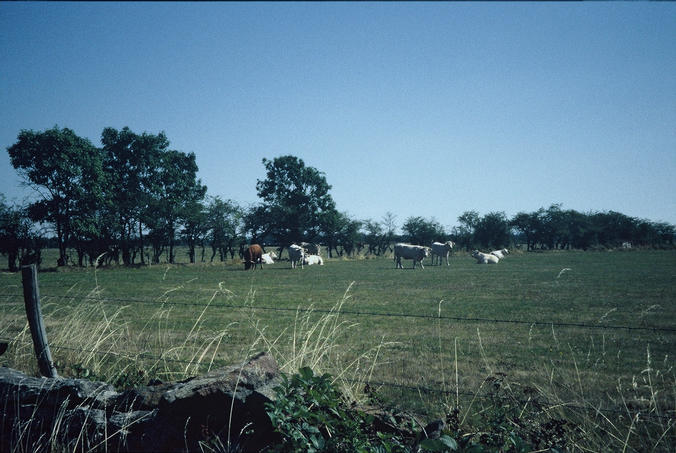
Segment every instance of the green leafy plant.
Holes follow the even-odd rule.
[[[420,446],[424,451],[435,452],[439,452],[458,451],[458,444],[455,439],[447,435],[443,435],[436,439],[426,439],[421,442]]]
[[[342,452],[346,451],[361,452],[390,452],[394,453],[408,451],[402,441],[394,435],[374,432],[373,427],[374,417],[357,410],[346,402],[341,392],[332,384],[330,375],[326,374],[317,377],[309,367],[304,367],[289,378],[283,374],[281,386],[276,387],[277,400],[273,403],[268,403],[266,410],[276,430],[282,437],[282,443],[272,451],[285,452]]]

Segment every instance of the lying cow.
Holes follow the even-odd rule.
[[[278,258],[274,251],[271,252],[262,254],[261,258],[263,263],[268,264],[274,264],[274,263],[273,259],[277,259]]]
[[[506,254],[509,254],[509,251],[505,248],[504,248],[500,250],[495,250],[491,252],[489,253],[499,258],[500,259],[504,258]]]
[[[303,258],[303,263],[308,265],[312,265],[316,264],[324,266],[323,260],[321,256],[312,254],[313,255],[305,255],[304,260]]]
[[[288,249],[289,258],[291,262],[291,267],[295,269],[300,262],[301,268],[303,268],[303,263],[305,254],[304,249],[300,246],[295,244],[291,244]]]
[[[394,259],[396,268],[403,268],[401,262],[401,258],[413,260],[413,270],[417,262],[419,262],[422,269],[424,269],[423,262],[424,258],[429,255],[429,247],[400,243],[394,245]]]
[[[256,269],[256,265],[260,265],[262,269],[262,247],[258,244],[253,244],[243,250],[243,258],[244,262],[245,270],[249,270],[253,267],[254,271]]]
[[[448,257],[455,243],[451,241],[448,241],[443,243],[437,242],[433,242],[431,248],[431,252],[432,266],[435,262],[435,257],[437,257],[438,263],[440,266],[441,264],[442,257],[445,258],[447,266],[449,265]]]
[[[500,261],[498,257],[494,255],[481,252],[477,251],[479,250],[474,250],[472,254],[472,258],[473,257],[476,259],[478,264],[496,264]]]

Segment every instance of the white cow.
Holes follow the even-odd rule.
[[[396,268],[403,268],[401,262],[401,258],[413,260],[413,268],[415,269],[416,262],[419,262],[422,269],[424,269],[423,262],[424,258],[429,255],[429,247],[400,243],[394,245],[394,259]]]
[[[320,250],[320,245],[318,244],[313,243],[301,242],[301,246],[302,246],[306,254],[313,255],[321,255]]]
[[[474,250],[472,254],[472,258],[473,257],[476,259],[478,264],[496,264],[500,261],[498,257],[494,255],[481,252],[477,251],[479,250]]]
[[[508,249],[504,248],[500,250],[495,250],[490,252],[490,254],[495,256],[499,258],[499,259],[503,259],[505,256],[505,255],[509,254],[509,253]]]
[[[324,265],[323,260],[321,256],[312,254],[310,255],[305,255],[304,260],[303,259],[304,264],[311,265],[317,264],[322,266]]]
[[[431,250],[432,266],[435,262],[435,257],[437,257],[439,266],[441,264],[441,260],[443,256],[446,261],[447,267],[449,264],[448,257],[455,243],[451,241],[447,241],[443,243],[437,242],[432,242]]]
[[[277,259],[278,258],[274,251],[268,253],[262,254],[261,258],[263,263],[266,264],[274,264],[274,263],[273,259]]]
[[[298,263],[300,263],[302,269],[303,267],[303,263],[305,254],[304,250],[300,245],[293,244],[288,247],[289,260],[290,259],[292,268],[296,268]]]

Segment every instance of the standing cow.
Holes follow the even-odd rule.
[[[256,265],[260,265],[263,269],[262,260],[262,256],[263,252],[261,246],[258,244],[253,244],[243,250],[243,255],[245,270],[249,270],[253,267],[254,271],[256,269]]]
[[[296,268],[299,262],[302,269],[303,267],[305,254],[304,250],[300,245],[293,244],[288,247],[288,253],[292,268]]]
[[[438,263],[440,266],[442,258],[445,258],[447,266],[449,265],[448,257],[453,248],[455,243],[451,241],[447,241],[443,243],[437,242],[433,242],[431,247],[432,259],[432,266],[435,262],[435,257],[437,257]]]
[[[416,263],[419,262],[422,269],[424,269],[423,262],[424,258],[429,255],[429,247],[400,243],[394,245],[394,259],[396,268],[403,268],[401,262],[401,258],[413,260],[413,269],[415,269]]]

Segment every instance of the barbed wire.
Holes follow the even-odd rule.
[[[394,341],[396,348],[392,352],[420,355],[421,351],[420,347],[404,342]],[[460,354],[461,361],[465,366],[470,365],[481,365],[485,364],[485,359],[472,354]],[[130,353],[126,353],[128,358],[137,358],[139,355],[145,357],[164,360],[173,362],[189,364],[194,362],[177,359],[170,359],[163,356],[155,356],[148,353]],[[554,357],[546,356],[556,366],[578,365],[582,362],[573,358],[568,358]],[[95,350],[70,347],[57,344],[51,348],[56,349],[73,350],[79,352],[96,352]],[[0,338],[0,342],[9,343],[15,342],[21,332],[18,332],[14,338]],[[451,359],[450,352],[443,353],[435,350],[431,353],[443,360],[443,356],[446,355]],[[528,358],[523,360],[512,360],[506,363],[509,365],[516,365],[523,362],[528,362]],[[110,354],[121,355],[126,354],[110,350]],[[530,349],[527,345],[518,349],[523,350]],[[514,352],[515,348],[511,348],[509,352]],[[368,347],[362,344],[362,349]],[[587,360],[587,364],[593,361]],[[601,364],[607,364],[603,360]],[[390,361],[391,364],[397,361]],[[494,365],[499,367],[499,364]],[[356,347],[353,349],[360,349]]]
[[[304,310],[324,314],[340,313],[344,315],[361,316],[387,317],[466,322],[514,324],[528,326],[536,326],[610,330],[645,331],[668,333],[676,333],[676,328],[653,326],[638,326],[593,324],[534,320],[513,320],[494,318],[450,316],[444,315],[412,314],[341,309],[339,312],[333,310],[312,307]],[[94,296],[54,295],[47,294],[40,297],[49,298],[97,301],[119,303],[131,303],[168,306],[191,306],[204,308],[207,303],[201,303],[186,301],[166,301],[132,298],[98,298]],[[245,309],[284,312],[294,312],[303,311],[299,308],[266,306],[249,304],[242,305],[215,303],[210,303],[209,307],[218,308]],[[23,297],[23,295],[15,294],[6,294],[1,297]]]
[[[464,391],[457,389],[448,389],[418,385],[415,386],[393,382],[370,380],[342,379],[342,381],[372,387],[386,387],[415,392],[422,392],[440,395],[452,395],[485,400],[485,399],[513,402],[521,404],[532,404],[537,400],[533,399],[523,400],[518,398],[491,394],[486,394]],[[94,348],[82,348],[60,344],[50,346],[55,350],[66,350],[101,355],[110,355],[138,360],[140,358],[173,363],[184,364],[197,367],[206,366],[212,367],[214,363],[191,360],[174,359],[146,352],[137,353],[126,351],[105,351]],[[562,402],[553,404],[547,401],[537,401],[541,405],[548,405],[550,410],[555,407],[563,407],[583,411],[589,411],[611,413],[632,415],[627,413],[628,409],[618,409],[582,406],[572,403]],[[676,419],[676,415],[664,415],[640,412],[645,418],[668,420]],[[0,342],[11,342],[11,340],[0,338]]]

